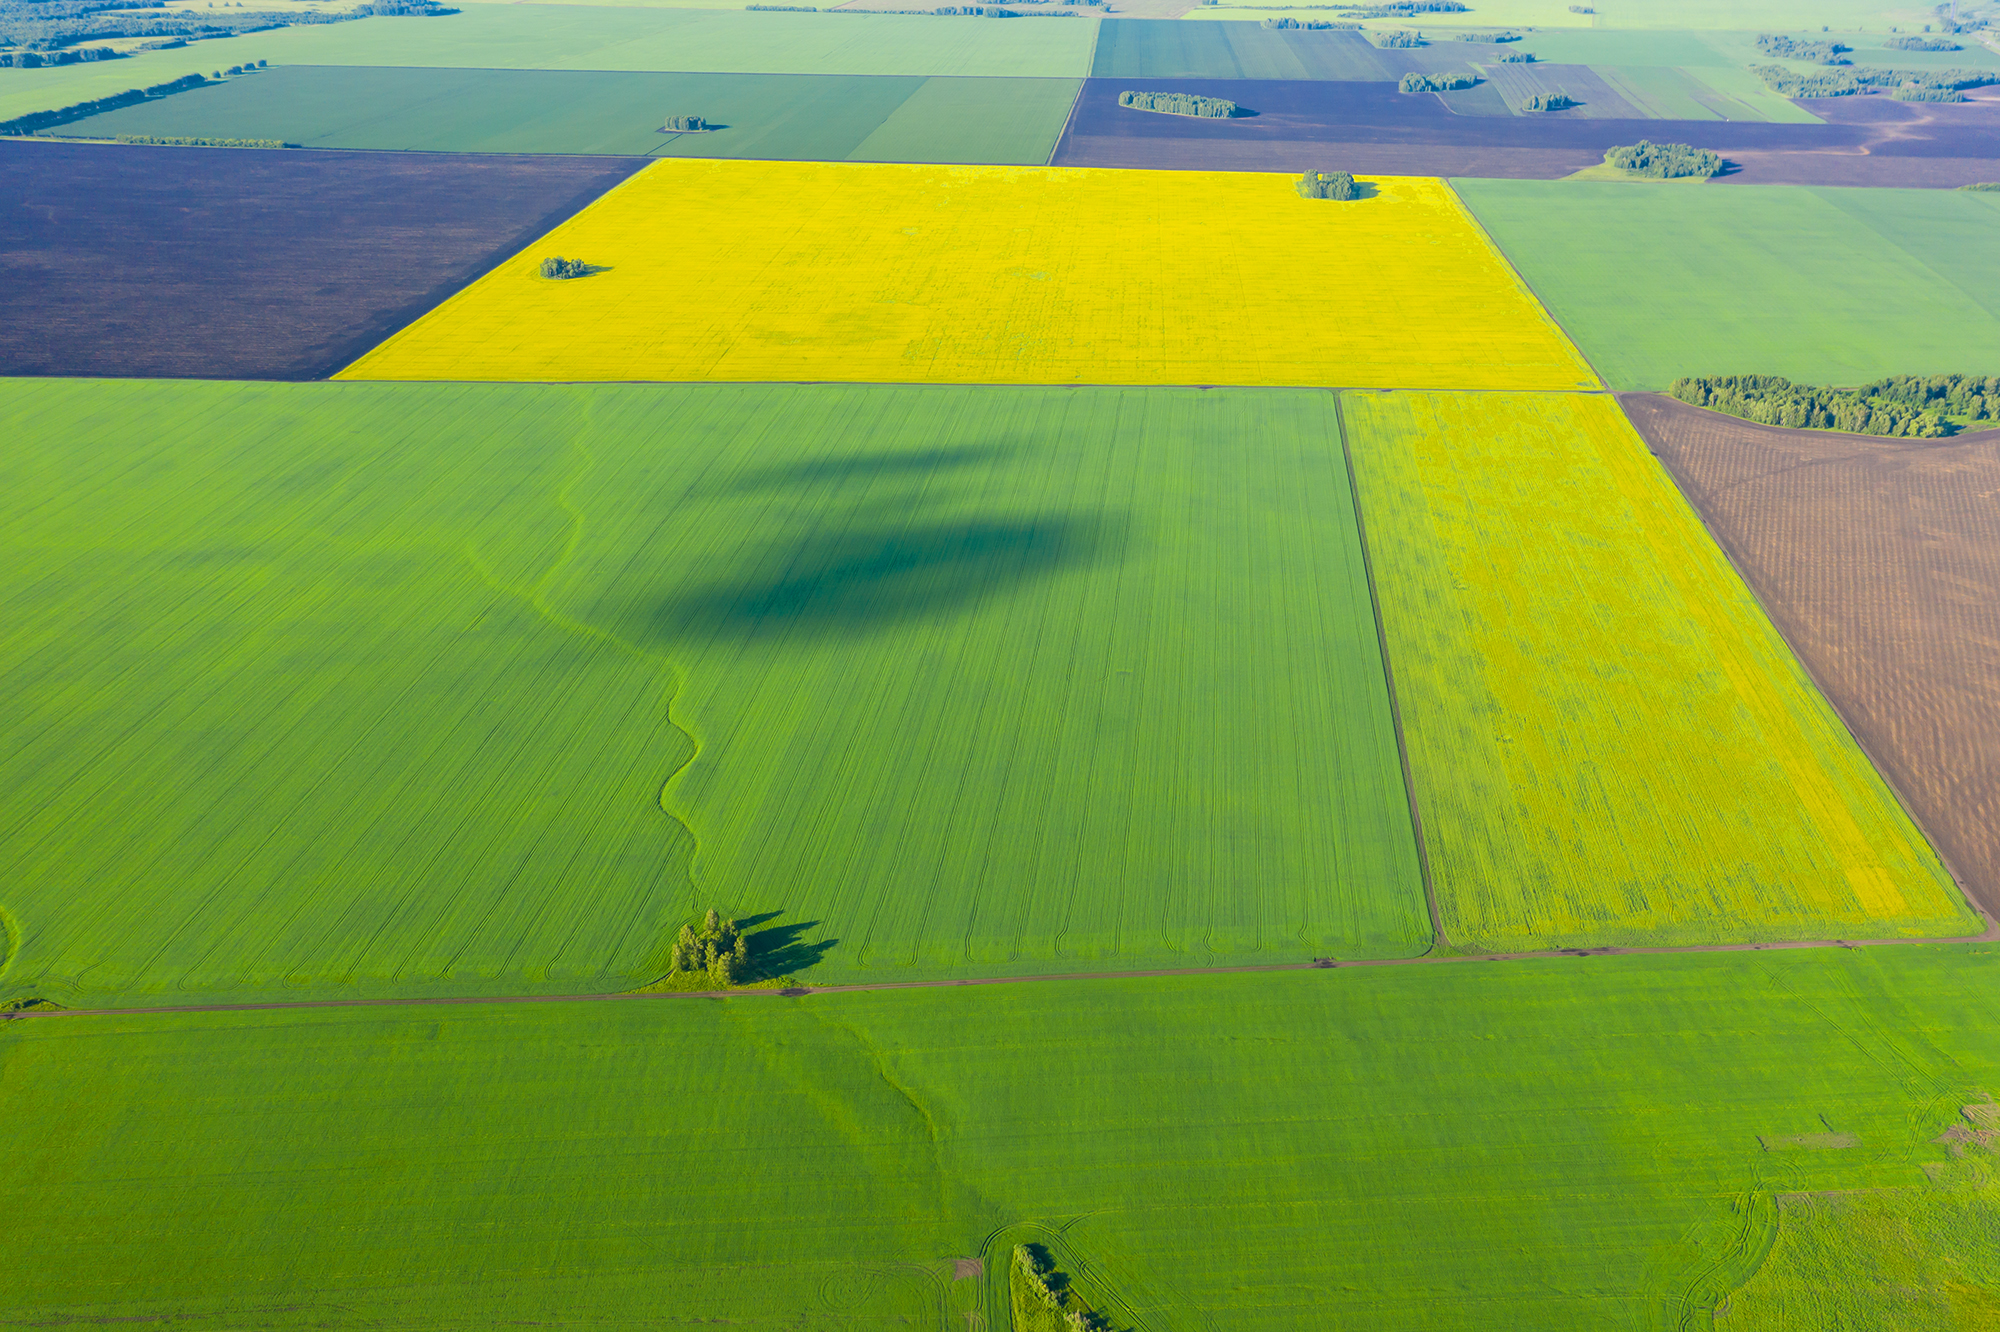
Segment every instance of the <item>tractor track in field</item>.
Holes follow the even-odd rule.
[[[824,994],[1073,981],[1502,962],[1568,958],[1907,946],[1925,944],[1992,942],[2000,939],[2000,922],[1975,904],[1988,927],[1978,935],[1938,939],[1839,939],[1757,942],[1681,946],[1581,947],[1502,953],[1430,953],[1408,958],[1340,960],[1318,959],[1300,962],[927,980],[870,982],[839,985],[747,988],[719,991],[622,992],[594,994],[436,996],[242,1002],[101,1008],[27,1008],[0,1014],[0,1020],[46,1017],[130,1016],[172,1013],[213,1013],[348,1008],[596,1002],[677,999],[798,998]]]

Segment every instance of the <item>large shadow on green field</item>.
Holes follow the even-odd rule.
[[[810,633],[859,634],[916,619],[963,612],[992,597],[1058,573],[1122,558],[1129,543],[1128,525],[1121,514],[1016,518],[891,521],[895,505],[877,498],[857,510],[830,514],[820,527],[793,540],[774,542],[741,563],[750,576],[693,585],[672,595],[654,615],[656,630],[665,637]]]
[[[996,463],[1016,453],[1014,448],[998,445],[980,445],[957,448],[931,448],[915,450],[889,450],[806,460],[748,470],[729,480],[723,488],[724,493],[752,493],[777,489],[860,483],[900,476],[926,476],[949,469]]]

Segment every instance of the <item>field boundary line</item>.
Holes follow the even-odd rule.
[[[1625,956],[1654,956],[1840,948],[1849,949],[2000,942],[2000,922],[1993,922],[1981,934],[1946,938],[1824,939],[1675,946],[1623,946],[1567,947],[1507,953],[1428,953],[1414,957],[1342,960],[1326,959],[1298,962],[905,981],[886,981],[817,986],[803,985],[711,991],[625,991],[589,994],[435,996],[236,1002],[105,1008],[29,1008],[0,1013],[0,1021],[62,1017],[131,1016],[172,1013],[214,1013],[347,1008],[602,1002],[687,999],[798,998],[813,995],[1052,982],[1462,964]]]
[[[1365,580],[1369,591],[1383,675],[1410,817],[1421,880],[1434,937],[1429,952],[1450,945],[1438,908],[1422,815],[1409,755],[1369,541],[1359,484],[1348,435],[1341,393],[1333,393],[1335,419],[1349,486]]]
[[[1542,297],[1456,189],[1451,177],[1441,177],[1440,181],[1470,225],[1483,237],[1550,322],[1568,343],[1599,384],[1599,391],[1616,394],[1610,382],[1587,354],[1578,339],[1569,332],[1546,299]]]
[[[1076,112],[1089,81],[1088,77],[1077,80],[1077,89],[1063,126],[1056,137],[1043,164],[1048,167],[1053,167],[1072,126]],[[1090,58],[1094,61],[1096,45],[1096,35],[1094,34]]]

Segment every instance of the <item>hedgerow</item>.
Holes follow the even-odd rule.
[[[137,89],[52,110],[32,113],[0,123],[0,136],[32,134],[39,130],[137,104],[153,97],[165,96],[204,85],[209,81],[197,72],[166,83]]]
[[[1954,426],[1943,417],[1955,416],[1973,420],[2000,419],[2000,377],[1954,375],[1894,376],[1852,389],[1800,385],[1778,376],[1750,375],[1682,378],[1675,381],[1668,392],[1683,401],[1759,423],[1794,428],[1816,428],[1879,436],[1933,438],[1953,434]]]

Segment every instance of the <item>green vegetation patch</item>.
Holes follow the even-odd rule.
[[[1605,152],[1604,162],[1608,166],[1643,177],[1657,179],[1688,177],[1712,177],[1722,170],[1724,162],[1720,154],[1679,143],[1657,144],[1643,139],[1634,145],[1613,147]]]
[[[1350,172],[1329,172],[1307,172],[1294,183],[1298,192],[1304,198],[1349,201],[1361,198],[1361,189]]]
[[[1078,86],[1076,80],[928,80],[916,77],[283,66],[246,79],[112,112],[63,128],[69,134],[277,139],[310,147],[475,152],[590,153],[809,160],[870,159],[864,145],[894,122],[903,160],[1035,165],[1047,160]],[[1012,114],[970,127],[959,117],[935,113],[964,84],[981,101],[1009,108]],[[930,113],[909,117],[900,113],[914,98]],[[682,113],[689,105],[704,108],[700,117]]]
[[[1955,100],[1947,97],[1927,97],[1911,94],[1956,92],[1964,89],[2000,84],[2000,70],[1952,68],[1932,69],[1890,69],[1858,66],[1851,69],[1823,71],[1801,75],[1781,65],[1754,65],[1753,72],[1774,90],[1788,97],[1807,99],[1857,95],[1869,89],[1887,89],[1906,100]]]
[[[1459,72],[1432,73],[1408,72],[1404,74],[1399,83],[1399,92],[1408,93],[1437,92],[1459,90],[1473,87],[1480,81],[1475,75]]]
[[[1129,91],[1119,93],[1118,103],[1121,107],[1167,114],[1206,118],[1230,118],[1239,114],[1240,108],[1232,101],[1185,93]]]
[[[1759,34],[1755,39],[1758,52],[1778,59],[1825,65],[1846,64],[1840,57],[1851,51],[1851,47],[1834,40],[1802,41],[1783,34]]]
[[[2000,1037],[1989,1017],[2000,953],[1977,946],[1575,959],[826,995],[95,1018],[54,1015],[0,1023],[12,1111],[0,1125],[9,1211],[50,1221],[18,1229],[7,1307],[22,1322],[167,1321],[195,1332],[243,1328],[250,1300],[275,1325],[501,1326],[518,1321],[636,1328],[658,1323],[664,1290],[687,1322],[830,1329],[966,1326],[985,1286],[1006,1282],[1016,1221],[1097,1299],[1114,1327],[1364,1328],[1563,1332],[1647,1325],[1655,1310],[1716,1312],[1755,1332],[1824,1329],[1826,1302],[1898,1287],[1892,1263],[1815,1269],[1792,1252],[1910,1228],[1922,1268],[1995,1279],[1985,1232],[1950,1223],[1961,1176],[1948,1134],[2000,1079]],[[1765,1143],[1835,1133],[1854,1141],[1841,1149],[1766,1150]],[[643,1166],[699,1161],[729,1188],[688,1188],[691,1168]],[[1828,1232],[1845,1216],[1884,1219],[1845,1240]],[[983,1278],[954,1280],[953,1257],[984,1258]]]
[[[11,439],[0,497],[19,628],[0,648],[4,908],[22,925],[9,982],[56,1000],[611,990],[666,974],[673,931],[704,906],[806,926],[814,979],[944,976],[1422,953],[1431,939],[1332,395],[1314,391],[313,385],[14,381],[3,386],[0,428]]]
[[[2000,314],[1986,294],[2000,289],[2000,252],[1990,243],[2000,210],[1995,195],[1958,191],[1781,187],[1639,191],[1613,183],[1455,180],[1462,198],[1604,377],[1616,388],[1662,390],[1682,376],[1727,372],[1780,375],[1802,383],[1859,384],[1893,374],[1928,373],[1937,366],[2000,366]]]
[[[1783,427],[1825,429],[1881,436],[1935,438],[1954,434],[1954,423],[2000,420],[2000,377],[1945,374],[1929,376],[1892,376],[1851,390],[1803,385],[1775,376],[1745,375],[1678,379],[1668,391],[1680,400],[1754,421]]]

